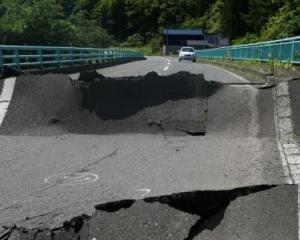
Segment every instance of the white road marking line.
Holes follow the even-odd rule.
[[[167,66],[162,70],[166,71],[170,68]]]
[[[208,66],[210,66],[217,69],[221,70],[237,78],[243,82],[245,82],[249,83],[249,81],[243,77],[239,76],[239,75],[227,70],[220,67],[215,66],[211,65]]]
[[[5,79],[4,83],[0,97],[0,128],[2,124],[12,98],[13,93],[16,80],[16,77],[11,77],[13,78],[9,78]]]
[[[141,189],[136,189],[137,192],[141,192],[142,197],[143,197],[149,194],[151,191],[150,189],[143,188]]]
[[[52,184],[57,185],[57,184],[64,185],[72,185],[87,184],[95,182],[99,179],[99,175],[92,173],[70,173],[72,174],[67,174],[64,176],[65,174],[59,174],[50,176],[44,179],[44,182],[48,184]]]

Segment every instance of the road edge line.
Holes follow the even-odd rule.
[[[235,73],[221,67],[206,63],[205,64],[209,65],[209,66],[219,70],[223,71],[236,78],[237,78],[243,82],[248,83],[252,82],[243,77]]]
[[[11,101],[14,90],[15,85],[16,81],[16,77],[12,77],[4,80],[4,85],[3,83],[2,91],[0,97],[0,127],[1,127],[7,112]]]

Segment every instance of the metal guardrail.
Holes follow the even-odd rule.
[[[128,50],[120,49],[103,49],[87,48],[65,47],[57,47],[35,46],[20,46],[4,45],[0,45],[0,72],[3,72],[6,67],[12,68],[16,70],[35,68],[37,68],[67,66],[75,64],[101,63],[104,62],[113,62],[122,60],[130,58],[140,58],[145,57],[143,53]]]
[[[212,49],[203,50],[199,50],[196,52],[197,58],[201,59],[221,59],[244,60],[249,60],[264,61],[277,60],[281,62],[286,62],[296,64],[300,64],[300,35],[299,37],[289,38],[272,41],[254,43],[252,44],[239,45],[235,45],[227,47],[223,47]]]

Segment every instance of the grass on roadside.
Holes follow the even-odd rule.
[[[145,56],[160,56],[163,54],[159,51],[161,50],[156,50],[152,48],[149,46],[144,46],[142,47],[130,47],[125,49],[127,49],[135,51],[138,51],[144,53]]]
[[[218,65],[220,66],[238,68],[236,69],[241,69],[245,68],[254,70],[260,72],[269,74],[286,73],[284,74],[299,75],[300,73],[300,67],[287,62],[288,63],[281,62],[276,60],[272,60],[268,62],[264,62],[253,60],[242,60],[222,59],[201,59],[200,62],[205,62]]]

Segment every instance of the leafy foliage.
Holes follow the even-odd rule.
[[[161,33],[164,28],[201,28],[210,33],[220,33],[230,38],[233,43],[245,43],[294,36],[300,34],[300,1],[295,0],[171,0],[47,0],[0,0],[0,44],[16,44],[55,45],[97,47],[104,47],[115,45],[130,47],[147,48],[154,52],[159,52],[162,39]]]

